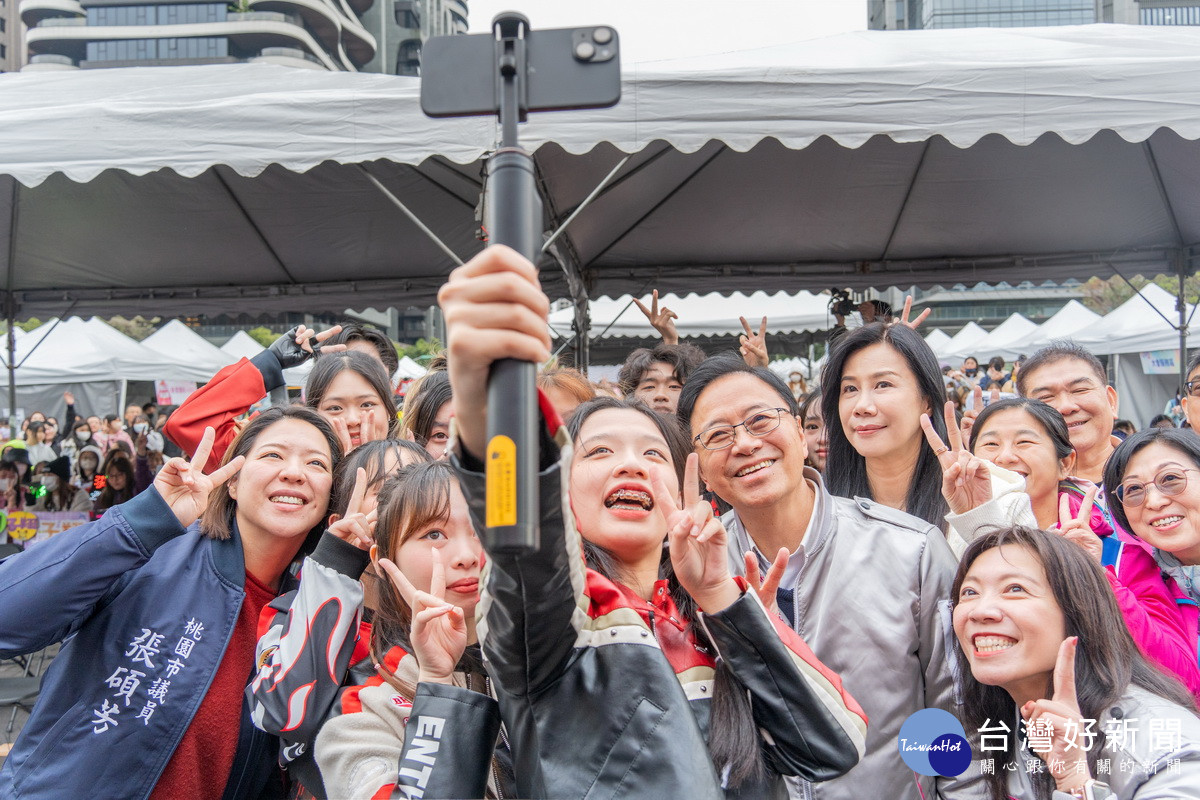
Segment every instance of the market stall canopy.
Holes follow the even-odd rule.
[[[1036,331],[1039,326],[1019,313],[1013,313],[989,333],[987,337],[971,346],[974,353],[963,353],[962,356],[977,354],[982,366],[993,357],[1001,356],[1007,361],[1015,358],[1018,353],[1012,351],[1012,343]]]
[[[626,65],[622,102],[612,109],[532,115],[521,136],[534,155],[546,196],[547,230],[556,229],[615,168],[614,177],[554,244],[558,268],[543,269],[543,283],[553,296],[568,296],[565,270],[593,297],[646,291],[766,291],[1078,277],[1167,270],[1177,253],[1189,265],[1200,229],[1200,28],[1098,25],[1078,27],[862,32],[698,59]],[[141,311],[150,305],[160,314],[337,310],[362,304],[407,305],[429,303],[455,262],[371,183],[374,178],[408,207],[461,259],[474,254],[482,157],[496,142],[494,119],[428,120],[419,112],[417,79],[289,69],[268,64],[9,74],[0,79],[0,273],[20,316]]]
[[[820,331],[832,327],[834,320],[828,309],[830,298],[806,292],[796,294],[755,292],[749,295],[736,292],[726,296],[715,293],[700,295],[695,293],[684,296],[669,294],[660,297],[658,306],[669,308],[678,315],[674,325],[681,338],[708,337],[743,333],[739,318],[745,316],[756,332],[763,316],[767,317],[767,333],[774,334]],[[633,296],[625,295],[614,299],[602,298],[589,302],[591,325],[590,336],[594,338],[657,337],[658,333],[634,304]],[[574,309],[569,307],[551,313],[549,319],[552,333],[558,337],[571,337]],[[647,295],[638,298],[650,308],[651,298]]]
[[[1054,340],[1071,338],[1075,333],[1101,319],[1100,315],[1089,309],[1077,300],[1071,300],[1057,312],[1033,331],[1013,342],[1009,346],[1015,357],[1022,354],[1031,355],[1039,348]]]
[[[238,331],[225,343],[219,349],[237,359],[244,358],[252,358],[266,349],[244,331]]]
[[[939,353],[951,340],[950,336],[940,329],[935,329],[924,337],[925,342],[935,353]]]
[[[207,371],[207,376],[199,380],[206,380],[222,368],[236,361],[238,357],[224,351],[209,342],[189,327],[178,320],[171,320],[141,341],[142,345],[171,358],[184,361],[200,370]]]
[[[988,337],[988,332],[972,320],[960,330],[940,349],[935,349],[935,353],[940,359],[961,360],[969,356],[985,361],[987,360],[976,353],[974,347]]]
[[[1177,350],[1179,346],[1179,334],[1174,325],[1178,315],[1175,296],[1151,282],[1117,308],[1092,324],[1075,332],[1070,338],[1097,355],[1130,354],[1158,350]],[[1194,312],[1192,304],[1186,304],[1185,314],[1190,320]]]

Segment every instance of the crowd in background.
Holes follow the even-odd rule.
[[[176,410],[129,406],[123,419],[80,417],[69,395],[65,428],[35,412],[4,450],[0,479],[9,509],[89,510],[99,519],[0,562],[0,652],[28,652],[66,637],[33,715],[0,772],[0,791],[34,798],[86,793],[102,769],[119,797],[576,797],[1011,798],[1200,798],[1200,582],[1200,438],[1175,423],[1200,422],[1200,355],[1177,402],[1142,432],[1122,431],[1118,397],[1099,358],[1070,342],[1057,342],[1010,365],[1001,358],[942,365],[916,330],[924,318],[868,300],[855,327],[840,318],[817,382],[771,372],[767,323],[742,322],[738,352],[710,354],[679,340],[671,309],[638,303],[663,341],[628,354],[614,386],[562,365],[540,370],[540,543],[517,555],[480,535],[483,519],[502,525],[483,461],[503,457],[485,437],[487,370],[500,357],[548,362],[547,303],[529,263],[494,247],[455,272],[442,292],[448,347],[401,399],[393,395],[396,349],[380,332],[348,323],[323,332],[296,327],[259,355],[224,368]],[[942,708],[965,722],[975,757],[959,771],[916,775],[896,753],[905,720],[924,708]],[[250,416],[249,408],[283,384],[283,369],[316,359],[300,402]],[[68,576],[78,591],[54,592]]]

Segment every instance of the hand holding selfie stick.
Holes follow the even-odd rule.
[[[543,222],[542,204],[537,189],[533,157],[519,146],[518,127],[530,111],[611,106],[619,99],[619,65],[615,30],[603,27],[532,32],[525,16],[508,11],[493,19],[491,35],[440,37],[428,40],[423,53],[421,100],[425,113],[433,117],[496,114],[500,121],[501,146],[488,158],[484,222],[491,243],[507,245],[535,264],[540,257]],[[519,552],[538,548],[539,530],[537,480],[539,455],[536,363],[503,358],[492,365],[487,387],[486,518],[488,551]]]

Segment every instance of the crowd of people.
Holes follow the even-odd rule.
[[[49,419],[33,419],[0,466],[10,502],[67,505],[97,488],[130,488],[92,505],[99,518],[0,562],[0,656],[28,653],[61,641],[36,707],[0,771],[0,795],[16,797],[465,797],[932,798],[1200,798],[1200,581],[1200,437],[1173,425],[1117,437],[1119,401],[1098,358],[1070,342],[1054,342],[1011,369],[1001,360],[954,370],[939,363],[908,317],[877,303],[832,339],[817,389],[770,371],[766,325],[744,321],[738,351],[711,355],[678,340],[670,309],[642,307],[664,341],[629,354],[613,387],[561,366],[539,372],[539,542],[521,552],[493,545],[483,527],[506,523],[487,478],[486,377],[498,358],[550,361],[546,299],[532,263],[494,246],[454,272],[441,292],[448,347],[397,406],[390,384],[397,354],[385,336],[358,326],[292,330],[263,353],[225,368],[170,415],[138,407],[124,420],[77,422],[71,403],[65,439]],[[922,709],[942,709],[964,722],[974,757],[959,770],[920,775],[900,755],[907,720]],[[301,403],[249,415],[250,407],[283,383],[282,369],[315,359]],[[1200,356],[1191,363],[1180,413],[1200,416]],[[168,442],[183,451],[154,469]]]

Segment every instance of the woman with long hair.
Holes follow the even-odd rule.
[[[821,391],[819,387],[800,402],[800,417],[803,434],[807,448],[806,463],[818,471],[824,473],[828,454],[829,434],[822,414]]]
[[[449,441],[450,420],[454,413],[453,395],[448,373],[443,370],[429,372],[406,397],[402,425],[405,437],[424,447],[434,459],[443,457]]]
[[[731,796],[764,797],[783,790],[782,774],[824,780],[847,772],[861,756],[866,721],[859,707],[788,626],[767,613],[757,593],[730,575],[725,530],[700,495],[696,461],[677,422],[640,404],[601,397],[577,408],[567,430],[544,424],[539,454],[540,542],[526,549],[491,548],[482,605],[481,642],[513,754],[520,797],[582,797],[589,794],[713,798]],[[507,357],[541,363],[549,357],[546,317],[549,302],[539,289],[534,266],[506,247],[491,247],[454,272],[439,296],[446,318],[460,444],[450,459],[476,521],[504,511],[485,500],[485,384],[492,362]]]
[[[990,800],[1048,800],[1052,798],[1117,798],[1124,800],[1196,797],[1200,781],[1200,722],[1192,699],[1182,685],[1150,665],[1131,638],[1100,567],[1079,547],[1059,536],[1030,528],[997,528],[969,544],[953,584],[953,622],[963,686],[966,729],[979,731],[999,758],[985,774]],[[1154,729],[1171,730],[1171,736],[1153,736]],[[1019,714],[1025,728],[1019,736],[1015,721]]]
[[[314,760],[314,744],[318,732],[328,720],[342,713],[346,689],[362,684],[376,673],[370,651],[371,629],[378,604],[377,575],[369,566],[379,495],[384,484],[406,466],[431,461],[424,449],[406,440],[388,439],[363,443],[342,460],[335,473],[329,526],[302,565],[298,586],[270,603],[272,618],[263,617],[265,632],[259,637],[256,675],[246,690],[256,727],[281,738],[285,745],[280,755],[293,784],[292,798],[359,796],[359,792],[341,788],[329,793]]]
[[[946,399],[942,376],[932,351],[917,333],[903,323],[871,323],[846,334],[831,350],[822,372],[822,409],[828,432],[829,450],[824,474],[830,493],[846,497],[863,497],[916,516],[945,531],[948,507],[941,491],[942,467],[922,432],[921,414],[930,414],[936,432],[945,440],[946,430],[940,411]]]
[[[0,652],[31,653],[61,640],[64,644],[45,675],[39,700],[0,772],[0,796],[47,797],[105,796],[139,799],[280,796],[283,791],[277,740],[253,729],[243,695],[253,665],[260,611],[292,582],[289,569],[307,542],[321,531],[341,446],[326,420],[307,408],[271,408],[251,421],[229,447],[224,465],[205,476],[203,470],[215,435],[210,429],[190,463],[176,457],[161,469],[151,490],[109,510],[101,519],[58,535],[0,563],[0,599],[7,611],[0,619]]]
[[[244,358],[220,371],[172,412],[163,427],[163,433],[186,453],[194,451],[206,427],[213,427],[217,434],[212,456],[219,458],[236,434],[252,407],[271,392],[286,386],[282,370],[301,364],[315,356],[316,360],[307,380],[304,396],[305,405],[327,418],[333,425],[346,453],[362,442],[388,438],[393,434],[396,417],[396,407],[388,375],[378,357],[354,348],[354,343],[331,344],[342,330],[340,325],[318,334],[302,325],[279,337],[268,349],[251,359]],[[360,342],[366,349],[374,353],[374,346]],[[335,359],[322,365],[323,359]]]
[[[1160,568],[1141,542],[1124,530],[1111,516],[1093,483],[1070,475],[1076,459],[1065,420],[1057,410],[1043,402],[1029,398],[1017,398],[993,402],[980,413],[971,431],[971,453],[1022,478],[1024,490],[1005,496],[1022,504],[1021,512],[1007,511],[1013,521],[1056,532],[1082,547],[1096,563],[1104,567],[1104,575],[1116,597],[1124,620],[1137,644],[1155,664],[1179,678],[1195,696],[1200,697],[1200,666],[1197,662],[1196,638],[1186,635],[1186,617],[1162,580]]]

